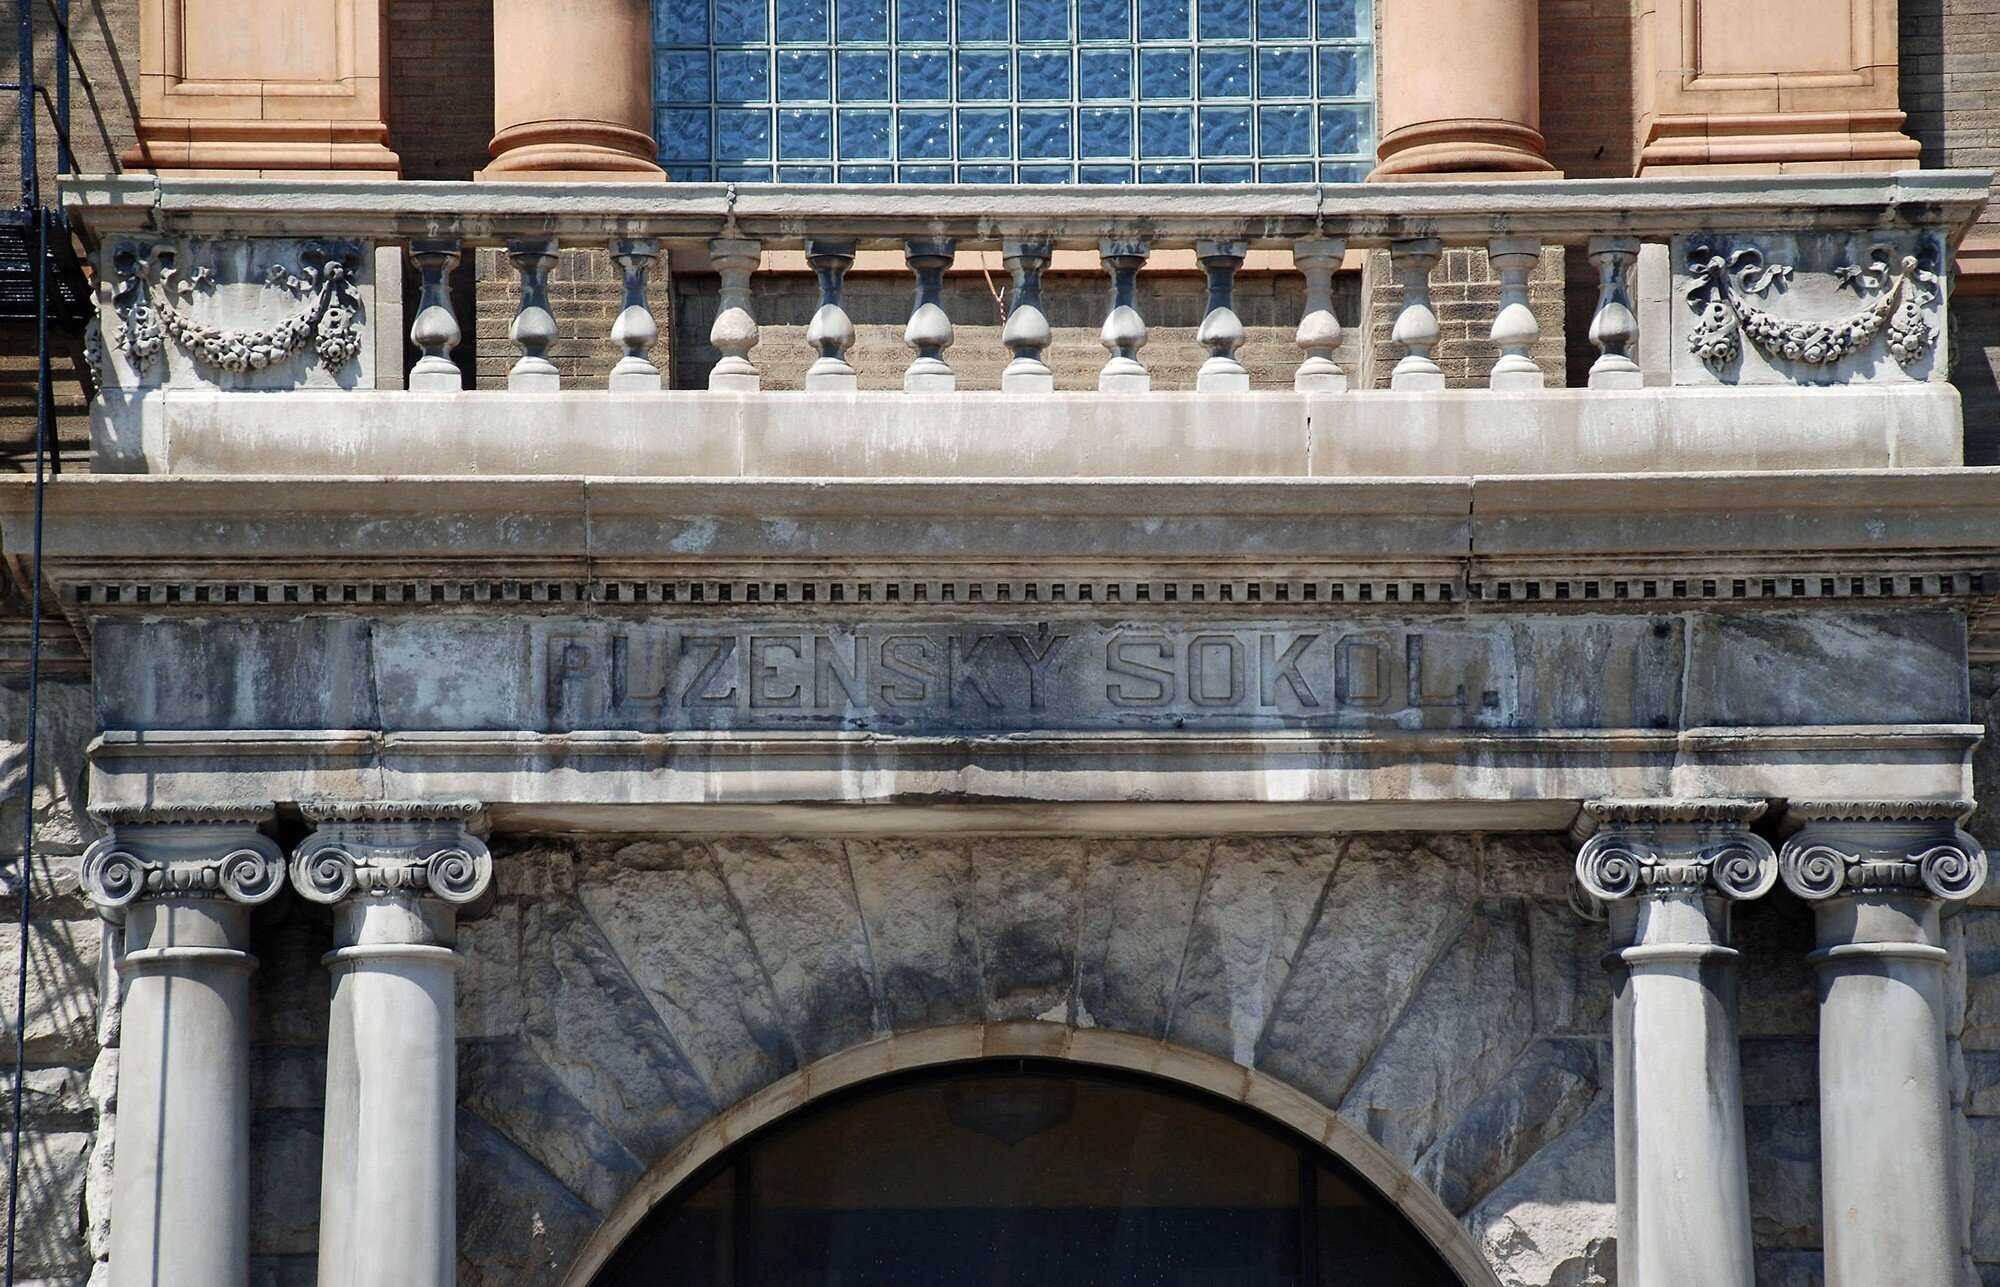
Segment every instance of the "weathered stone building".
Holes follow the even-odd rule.
[[[1974,2],[1382,0],[874,4],[861,0],[230,4],[145,0],[74,15],[80,63],[109,92],[61,194],[97,296],[62,477],[0,480],[2,837],[31,839],[29,934],[0,930],[0,974],[27,978],[19,1281],[158,1287],[1072,1282],[1562,1287],[2000,1285],[2000,907],[1983,848],[2000,839],[2000,492],[1991,388],[2000,266],[1978,133],[2000,65],[2000,14]],[[28,605],[41,585],[34,780],[28,780]]]

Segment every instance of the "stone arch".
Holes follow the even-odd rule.
[[[986,1059],[1031,1058],[1141,1074],[1234,1103],[1321,1146],[1361,1175],[1424,1236],[1467,1287],[1500,1287],[1500,1281],[1462,1225],[1428,1188],[1382,1147],[1339,1114],[1268,1074],[1204,1053],[1112,1031],[1081,1029],[1041,1020],[959,1025],[892,1035],[827,1056],[767,1086],[716,1116],[650,1169],[601,1224],[567,1270],[562,1287],[585,1287],[637,1226],[687,1179],[732,1145],[834,1093],[889,1075]]]

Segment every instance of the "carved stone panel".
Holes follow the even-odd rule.
[[[1672,243],[1673,290],[1669,298],[1674,385],[1905,383],[1946,379],[1945,247],[1935,234],[1900,231],[1855,234],[1680,237]]]
[[[354,240],[159,241],[116,237],[100,249],[96,354],[104,389],[128,394],[158,387],[228,389],[371,388],[375,385],[373,253]]]

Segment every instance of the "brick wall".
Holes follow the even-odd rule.
[[[1902,104],[1908,116],[1905,129],[1921,143],[1923,167],[2000,167],[2000,0],[1900,0],[1899,35]],[[2000,325],[2000,294],[1957,298],[1952,309],[1951,379],[1964,399],[1967,463],[1987,465],[2000,464]],[[2000,206],[1988,206],[1979,231],[1989,237],[2000,233]]]

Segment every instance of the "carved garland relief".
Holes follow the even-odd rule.
[[[1939,297],[1938,276],[1925,257],[1898,254],[1888,245],[1871,246],[1866,264],[1839,266],[1833,274],[1840,287],[1852,289],[1866,301],[1861,310],[1834,322],[1780,318],[1754,302],[1787,284],[1795,271],[1790,264],[1766,263],[1761,252],[1746,246],[1725,257],[1704,243],[1690,248],[1688,299],[1700,318],[1687,337],[1690,349],[1714,370],[1738,358],[1744,336],[1764,356],[1818,367],[1835,364],[1864,350],[1884,333],[1889,354],[1907,369],[1932,350],[1937,336],[1921,310]]]
[[[289,358],[310,342],[320,367],[334,375],[360,354],[359,303],[355,288],[355,265],[344,255],[314,244],[301,253],[299,270],[275,264],[265,274],[264,285],[304,299],[302,310],[270,327],[254,330],[226,329],[195,320],[184,307],[196,291],[214,288],[214,276],[206,267],[182,273],[172,249],[158,246],[144,255],[132,250],[120,251],[113,260],[118,276],[113,300],[120,324],[113,343],[142,371],[171,339],[200,363],[234,373],[262,370]]]

